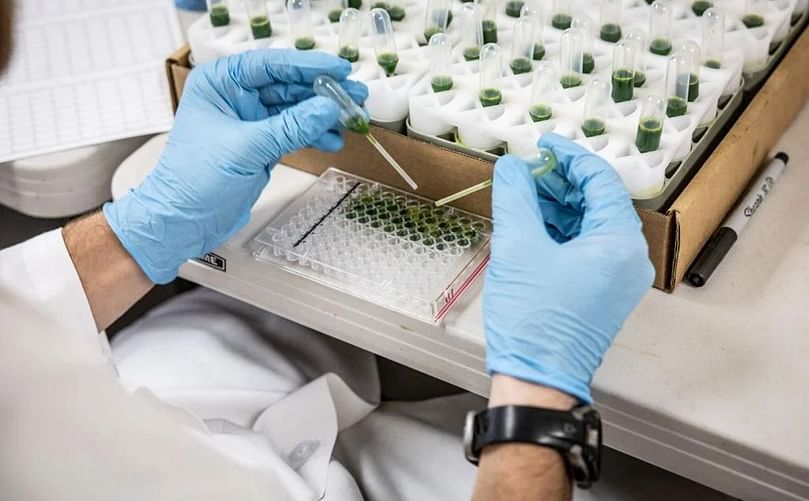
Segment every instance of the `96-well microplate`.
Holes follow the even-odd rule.
[[[491,226],[488,220],[447,207],[436,208],[430,201],[330,168],[303,195],[288,206],[256,236],[255,241],[260,247],[254,254],[260,260],[272,261],[290,271],[380,305],[432,323],[438,323],[456,301],[482,273],[488,261]]]

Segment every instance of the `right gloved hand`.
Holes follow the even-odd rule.
[[[485,282],[483,299],[488,371],[555,388],[574,396],[583,402],[591,402],[589,386],[594,372],[624,321],[651,285],[654,275],[640,221],[620,178],[608,163],[562,136],[547,133],[538,144],[555,152],[558,163],[553,171],[536,180],[531,176],[529,167],[515,156],[504,156],[496,164],[493,192],[494,231],[490,261]]]

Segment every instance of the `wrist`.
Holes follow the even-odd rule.
[[[529,382],[502,374],[494,373],[492,379],[489,400],[489,408],[510,405],[535,407],[558,410],[570,410],[578,404],[577,399],[573,396],[553,388]]]

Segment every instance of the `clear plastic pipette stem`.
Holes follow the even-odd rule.
[[[536,155],[528,159],[522,158],[532,169],[531,174],[535,177],[540,177],[553,170],[556,164],[556,156],[549,150],[541,149]],[[435,202],[435,206],[442,206],[460,199],[490,187],[493,185],[493,180],[490,179],[465,189]]]
[[[418,186],[415,182],[398,163],[384,148],[370,132],[365,135],[369,141],[405,181],[413,190],[417,190]]]

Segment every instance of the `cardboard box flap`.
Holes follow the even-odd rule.
[[[191,70],[190,59],[190,48],[187,44],[170,56],[166,61],[166,71],[170,86],[170,95],[175,113],[180,100],[180,95],[185,84],[185,82]]]

